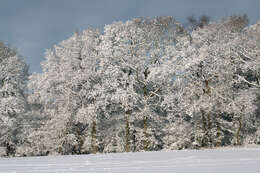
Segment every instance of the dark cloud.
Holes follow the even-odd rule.
[[[110,24],[114,21],[122,20],[124,21],[141,16],[146,17],[163,16],[173,16],[180,21],[184,21],[187,16],[192,15],[198,16],[204,14],[210,15],[212,19],[217,19],[234,14],[242,14],[247,13],[250,19],[251,23],[255,23],[259,19],[260,13],[259,9],[260,4],[260,0],[172,0],[45,0],[41,1],[31,0],[2,0],[0,8],[0,19],[1,23],[0,32],[0,39],[18,49],[20,53],[26,56],[32,72],[41,72],[40,62],[44,60],[44,51],[49,48],[72,35],[73,32],[90,27],[101,27],[106,24]]]

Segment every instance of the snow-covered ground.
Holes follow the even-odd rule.
[[[260,173],[260,148],[241,149],[233,148],[228,149],[204,150],[168,151],[170,152],[157,152],[135,153],[105,154],[70,156],[31,157],[21,158],[0,158],[0,173],[47,173],[57,173],[59,172],[74,173],[82,172],[87,173],[221,173]]]

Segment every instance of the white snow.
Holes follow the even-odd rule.
[[[14,158],[0,158],[0,173],[60,173],[58,172],[67,173],[76,173],[80,172],[89,173],[103,173],[107,172],[112,173],[233,173],[231,172],[240,173],[259,173],[260,167],[260,148],[248,149],[242,149],[232,148],[230,149],[202,150],[186,150],[180,151],[158,152],[129,153],[109,154],[61,156],[36,157]]]

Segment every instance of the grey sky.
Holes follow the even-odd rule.
[[[213,19],[218,19],[235,14],[248,14],[251,23],[255,23],[260,17],[260,0],[0,0],[0,19],[1,23],[0,30],[0,40],[17,49],[22,55],[26,57],[31,72],[41,72],[40,62],[44,60],[44,53],[46,49],[51,48],[60,41],[66,39],[71,36],[73,32],[82,30],[89,27],[101,27],[106,24],[110,24],[114,21],[122,20],[125,21],[137,17],[171,16],[175,17],[179,22],[184,22],[187,16],[193,15],[198,16],[204,14],[208,15]]]

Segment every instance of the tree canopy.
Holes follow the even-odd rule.
[[[124,22],[117,22],[105,26],[104,30],[90,29],[75,33],[68,39],[61,42],[52,49],[46,51],[45,60],[42,64],[43,72],[32,74],[29,78],[29,89],[28,98],[23,94],[27,75],[27,67],[12,49],[2,46],[0,50],[1,56],[1,66],[3,73],[1,77],[1,122],[9,122],[13,128],[11,119],[22,113],[28,104],[27,114],[30,119],[43,116],[37,128],[33,128],[37,121],[32,121],[31,126],[24,138],[24,143],[19,146],[19,155],[78,154],[110,152],[127,152],[208,147],[260,143],[259,91],[260,87],[259,79],[260,75],[260,23],[249,26],[247,16],[232,16],[219,21],[210,21],[207,16],[202,16],[199,20],[188,18],[192,28],[184,26],[171,17],[139,18]]]

